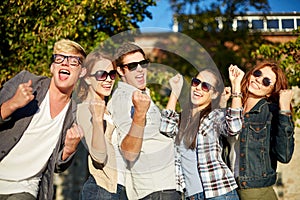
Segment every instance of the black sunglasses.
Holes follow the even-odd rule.
[[[136,69],[138,66],[139,64],[142,68],[146,68],[148,67],[150,62],[149,59],[144,59],[146,60],[143,60],[139,62],[134,62],[120,65],[122,66],[120,67],[126,67],[127,65],[127,68],[131,71],[136,70]]]
[[[107,78],[109,76],[111,80],[115,80],[117,73],[117,71],[116,70],[112,70],[109,72],[101,70],[96,71],[94,74],[89,75],[95,77],[96,80],[99,81],[105,81]]]
[[[272,82],[271,79],[267,77],[263,77],[262,84],[266,87],[270,86]],[[260,71],[262,70],[256,70],[252,73],[253,75],[253,76],[257,78],[263,76],[262,72]]]
[[[205,92],[209,92],[209,90],[213,88],[213,86],[206,82],[203,82],[196,78],[192,78],[191,82],[191,86],[196,87],[200,84],[201,88],[201,90],[203,90]]]

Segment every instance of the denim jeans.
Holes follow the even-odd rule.
[[[117,193],[111,193],[106,190],[98,185],[97,184],[93,176],[91,174],[83,186],[83,188],[81,192],[81,200],[128,200],[126,193],[125,187],[121,185],[118,184],[117,187]]]
[[[139,200],[181,200],[181,194],[174,189],[175,190],[165,190],[154,192]]]
[[[227,193],[223,195],[217,197],[207,198],[204,197],[204,193],[203,192],[192,195],[193,196],[186,197],[186,200],[206,200],[204,199],[211,200],[239,200],[239,197],[236,191],[237,190],[233,190],[233,191]]]
[[[205,200],[204,195],[204,193],[202,192],[200,193],[199,193],[192,195],[188,197],[186,197],[186,200]]]
[[[239,198],[238,194],[236,190],[232,190],[234,191],[231,191],[223,195],[217,197],[207,198],[207,200],[239,200]]]

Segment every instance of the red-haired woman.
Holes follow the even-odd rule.
[[[253,199],[259,200],[264,199],[272,200],[277,198],[272,186],[276,181],[276,173],[277,161],[284,163],[288,163],[291,159],[294,149],[294,126],[291,115],[292,111],[291,102],[293,93],[288,87],[287,79],[285,75],[278,65],[274,63],[265,62],[256,66],[246,74],[242,82],[242,94],[241,94],[244,110],[244,121],[242,131],[239,136],[238,142],[235,145],[234,151],[237,159],[231,159],[231,165],[239,186],[239,195],[242,200]]]

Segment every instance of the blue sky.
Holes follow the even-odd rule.
[[[170,8],[169,1],[170,0],[157,0],[157,6],[149,8],[149,11],[152,12],[152,20],[148,18],[141,23],[139,23],[140,28],[142,29],[148,27],[157,27],[168,30],[167,29],[171,30],[172,28],[172,12]],[[281,0],[269,0],[269,4],[271,8],[271,12],[290,12],[295,11],[300,12],[300,0],[285,0],[287,1]]]

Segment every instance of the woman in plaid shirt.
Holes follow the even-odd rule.
[[[232,89],[232,102],[231,107],[226,110],[219,108],[221,96],[224,90],[223,82],[219,74],[218,70],[206,69],[200,71],[196,77],[192,79],[191,84],[189,99],[182,107],[182,112],[180,115],[175,112],[176,103],[181,91],[183,81],[182,76],[178,75],[171,79],[170,83],[172,90],[167,107],[162,113],[161,126],[161,132],[166,135],[174,138],[175,143],[176,157],[177,183],[181,188],[185,188],[185,193],[186,199],[194,200],[195,199],[239,199],[236,190],[237,186],[233,174],[222,159],[222,147],[219,140],[221,135],[229,136],[238,134],[242,127],[242,110],[241,93],[240,83],[245,73],[236,66],[231,65],[229,68],[229,73]]]

